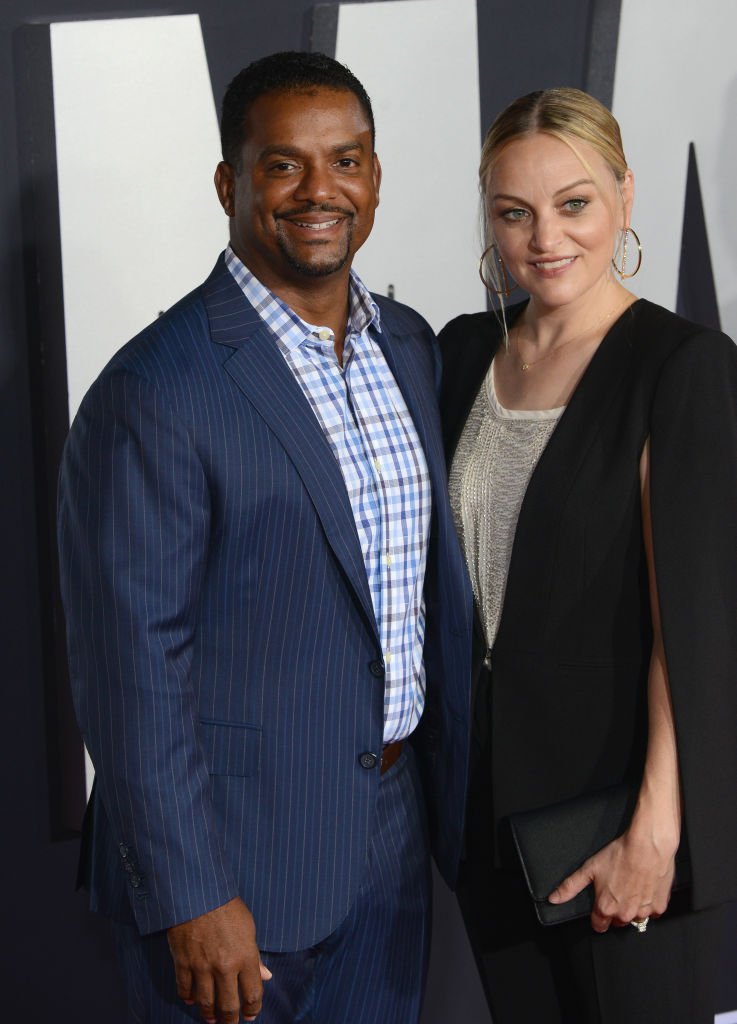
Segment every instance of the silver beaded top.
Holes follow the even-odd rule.
[[[499,404],[494,388],[493,362],[480,389],[464,428],[452,462],[449,479],[451,505],[468,566],[475,598],[479,608],[488,648],[493,645],[499,623],[518,516],[529,480],[565,407],[539,411],[507,410]]]

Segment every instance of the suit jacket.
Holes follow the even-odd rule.
[[[651,490],[654,554],[663,633],[676,724],[686,832],[693,868],[693,901],[697,907],[737,896],[737,569],[734,546],[737,521],[737,349],[728,337],[688,322],[645,300],[638,300],[611,328],[591,361],[533,473],[519,515],[498,634],[491,653],[491,686],[478,699],[488,701],[494,820],[624,781],[640,782],[646,745],[646,688],[652,633],[640,501],[639,460],[647,437],[651,442]],[[444,371],[442,404],[448,463],[502,334],[493,312],[454,319],[440,334]],[[477,631],[475,676],[484,650]],[[510,323],[523,306],[507,311]]]
[[[307,401],[263,322],[232,278],[221,256],[210,278],[115,355],[84,399],[66,445],[60,479],[59,534],[71,675],[78,715],[97,775],[86,827],[85,873],[95,908],[151,932],[203,913],[239,894],[253,911],[262,949],[304,949],[331,932],[348,911],[363,876],[379,781],[384,687],[382,654],[353,514],[337,462]],[[427,706],[415,740],[428,788],[436,856],[448,879],[455,874],[461,841],[469,710],[471,597],[449,510],[436,390],[437,366],[435,340],[425,322],[407,307],[381,298],[382,348],[405,398],[425,451],[434,493],[427,584]],[[363,767],[360,754],[376,753],[374,768]]]

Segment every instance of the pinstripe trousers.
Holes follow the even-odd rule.
[[[414,1024],[419,1017],[429,954],[430,924],[430,861],[424,805],[413,752],[407,744],[401,758],[380,780],[374,830],[369,846],[365,876],[350,911],[335,932],[310,949],[289,953],[260,952],[273,977],[265,986],[261,1024],[381,1024]],[[196,1008],[187,1007],[177,998],[173,966],[165,931],[142,937],[133,926],[114,924],[118,953],[127,986],[129,1024],[180,1024],[201,1020]]]

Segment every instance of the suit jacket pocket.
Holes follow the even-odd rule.
[[[208,771],[212,775],[247,777],[258,773],[262,736],[261,728],[251,724],[200,718],[200,735]]]

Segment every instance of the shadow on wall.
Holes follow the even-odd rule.
[[[420,1024],[433,1024],[440,1021],[463,1022],[470,1024],[493,1024],[455,894],[451,892],[433,865],[433,910],[434,918],[433,939],[426,992]]]
[[[734,113],[737,108],[737,76],[734,76],[726,90],[722,107],[722,121],[723,127],[720,133],[719,156],[719,185],[721,193],[717,209],[725,215],[716,222],[716,229],[721,234],[725,248],[731,253],[734,272],[729,278],[733,283],[730,295],[719,295],[722,324],[722,329],[737,342],[737,203],[735,199],[734,184],[737,180],[737,134],[734,130]]]

